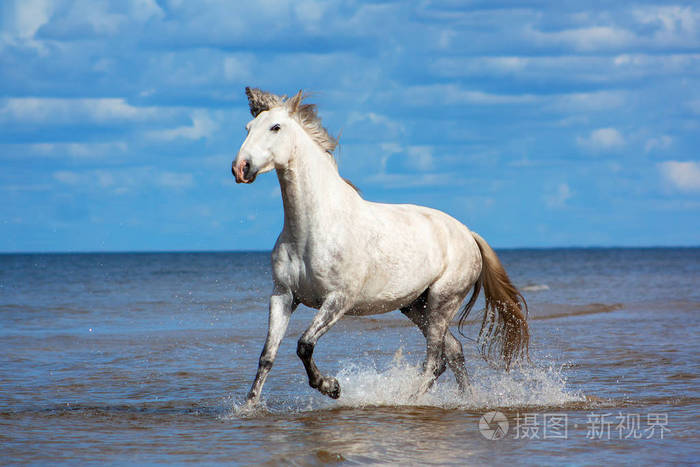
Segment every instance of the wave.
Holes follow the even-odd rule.
[[[521,291],[528,292],[534,292],[550,290],[550,287],[546,284],[533,284],[531,285],[527,285],[520,287]]]
[[[539,320],[579,316],[593,314],[613,312],[626,307],[621,303],[606,304],[602,303],[589,303],[591,304],[579,305],[545,304],[539,304],[530,310],[529,320]]]
[[[612,312],[626,308],[623,303],[614,303],[610,304],[600,303],[593,303],[581,305],[570,305],[550,303],[542,303],[532,304],[532,302],[529,306],[528,320],[542,320],[567,317],[572,317],[593,314]],[[484,309],[472,311],[469,319],[464,322],[468,324],[477,324],[481,323]]]

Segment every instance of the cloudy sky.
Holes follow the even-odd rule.
[[[247,84],[287,95],[302,89],[310,91],[330,132],[343,135],[337,155],[341,174],[356,183],[368,200],[424,204],[449,212],[498,247],[700,245],[700,5],[694,2],[543,1],[391,1],[55,0],[2,0],[0,10],[0,251],[270,250],[282,225],[282,209],[276,177],[270,173],[249,186],[235,185],[229,166],[244,138],[249,115],[243,90]]]

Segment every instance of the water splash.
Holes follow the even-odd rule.
[[[480,361],[478,365],[470,364],[470,392],[461,395],[449,369],[426,394],[415,399],[414,394],[421,381],[421,365],[410,362],[404,357],[403,350],[399,348],[386,368],[380,369],[371,364],[360,364],[349,362],[335,375],[342,388],[341,397],[334,401],[318,394],[294,397],[290,400],[264,399],[261,404],[253,408],[231,401],[232,410],[231,417],[244,418],[277,413],[303,412],[341,408],[361,408],[377,406],[429,406],[446,409],[479,410],[494,408],[540,407],[558,407],[572,403],[586,401],[586,397],[579,392],[569,389],[561,367],[531,365],[513,369],[507,373],[502,370],[493,368]]]
[[[381,371],[373,367],[365,367],[352,363],[338,373],[337,377],[344,391],[337,403],[344,407],[385,406],[402,406],[406,405],[431,406],[445,408],[478,409],[498,407],[547,406],[557,406],[585,400],[583,395],[567,388],[561,368],[529,366],[514,369],[507,373],[501,370],[494,369],[483,363],[470,370],[470,393],[460,394],[450,372],[446,372],[426,394],[416,399],[412,397],[421,380],[421,365],[412,364],[406,361],[400,348],[395,355],[389,367]]]

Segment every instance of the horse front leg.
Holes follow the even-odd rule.
[[[288,326],[289,320],[296,306],[293,296],[290,290],[280,286],[276,286],[272,296],[270,298],[268,332],[265,344],[260,356],[258,368],[255,379],[247,396],[247,404],[251,406],[258,403],[263,386],[275,359],[279,346]]]
[[[325,334],[344,314],[347,310],[346,301],[345,297],[341,294],[331,294],[326,299],[307,330],[304,333],[298,342],[297,354],[302,361],[306,369],[309,381],[309,385],[313,388],[317,389],[322,393],[334,399],[340,398],[340,386],[337,380],[331,377],[324,377],[318,369],[312,357],[315,346],[319,338]]]

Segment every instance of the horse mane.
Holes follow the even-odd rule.
[[[294,96],[288,99],[286,95],[280,96],[255,88],[246,87],[245,91],[247,96],[251,113],[256,118],[261,112],[269,110],[276,107],[285,107],[289,113],[304,129],[316,144],[329,154],[334,161],[333,153],[337,145],[337,140],[328,133],[317,113],[317,108],[315,104],[308,104],[303,101],[309,96],[301,90]]]
[[[301,90],[294,96],[288,99],[286,95],[280,96],[255,88],[246,87],[245,91],[247,95],[251,114],[255,118],[262,112],[278,107],[285,107],[290,116],[296,120],[317,145],[326,152],[337,169],[337,162],[333,154],[338,143],[337,139],[329,134],[317,113],[317,108],[315,104],[309,104],[302,102],[309,96]],[[347,179],[340,177],[360,195],[362,191]]]

